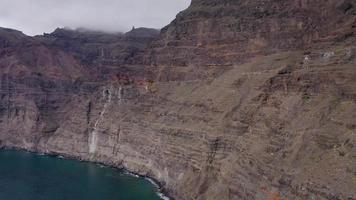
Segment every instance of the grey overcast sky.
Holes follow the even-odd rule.
[[[176,14],[180,11],[186,9],[189,5],[191,0],[0,0],[0,27],[13,28],[21,31],[29,35],[35,35],[52,32],[56,27],[86,28],[111,32],[125,32],[131,29],[132,26],[141,27],[162,28],[175,18]]]

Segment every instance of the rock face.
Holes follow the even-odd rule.
[[[73,30],[65,29],[57,29],[52,33],[36,37],[40,39],[49,46],[54,46],[66,51],[70,51],[73,52],[77,59],[81,61],[83,64],[96,67],[106,65],[112,65],[116,66],[126,64],[139,63],[141,59],[140,58],[147,44],[159,34],[159,31],[154,29],[138,28],[124,34],[120,33],[114,34],[104,34],[101,32],[95,32],[82,29]]]
[[[84,30],[72,31],[58,29],[54,33],[32,38],[14,30],[0,29],[0,89],[0,145],[50,153],[57,153],[125,168],[154,178],[162,183],[167,193],[178,200],[293,199],[356,199],[354,187],[356,175],[356,42],[356,3],[351,0],[262,0],[193,0],[190,7],[177,15],[176,19],[157,35],[155,30],[137,29],[125,34],[109,34],[90,32]]]

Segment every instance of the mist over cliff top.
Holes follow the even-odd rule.
[[[28,35],[38,35],[44,33],[52,32],[56,27],[84,28],[101,31],[110,32],[128,32],[133,26],[138,27],[150,27],[159,29],[166,25],[172,20],[178,12],[188,7],[190,0],[103,0],[99,1],[95,0],[63,0],[59,1],[37,0],[0,0],[0,27],[6,27],[21,30]]]

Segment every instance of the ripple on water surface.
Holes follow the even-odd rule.
[[[80,162],[75,160],[61,159],[50,156],[43,156],[27,152],[10,150],[0,150],[0,200],[95,200],[161,200],[162,198],[157,193],[157,188],[147,180],[129,175],[118,170],[108,167],[102,167],[92,163]]]

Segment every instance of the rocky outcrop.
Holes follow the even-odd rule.
[[[355,2],[346,0],[312,1],[297,0],[241,1],[193,0],[191,6],[182,13],[156,37],[140,29],[127,34],[86,33],[64,30],[58,30],[51,34],[32,38],[11,30],[0,30],[0,41],[1,92],[0,101],[0,145],[44,152],[62,154],[121,167],[155,178],[163,185],[167,193],[179,200],[292,199],[356,199],[354,190],[356,167],[355,153],[356,135],[356,89]],[[102,57],[96,55],[101,49],[105,49]],[[129,54],[131,47],[135,53]],[[96,52],[94,57],[90,52]]]
[[[72,52],[76,58],[86,65],[95,67],[108,65],[115,66],[126,64],[141,63],[142,58],[141,57],[148,43],[150,42],[158,36],[159,32],[158,30],[145,28],[134,28],[130,32],[124,33],[116,33],[110,34],[101,32],[97,32],[84,29],[71,30],[69,29],[56,29],[53,33],[42,36],[37,36],[37,39],[41,40],[49,46],[56,47],[66,51]]]

